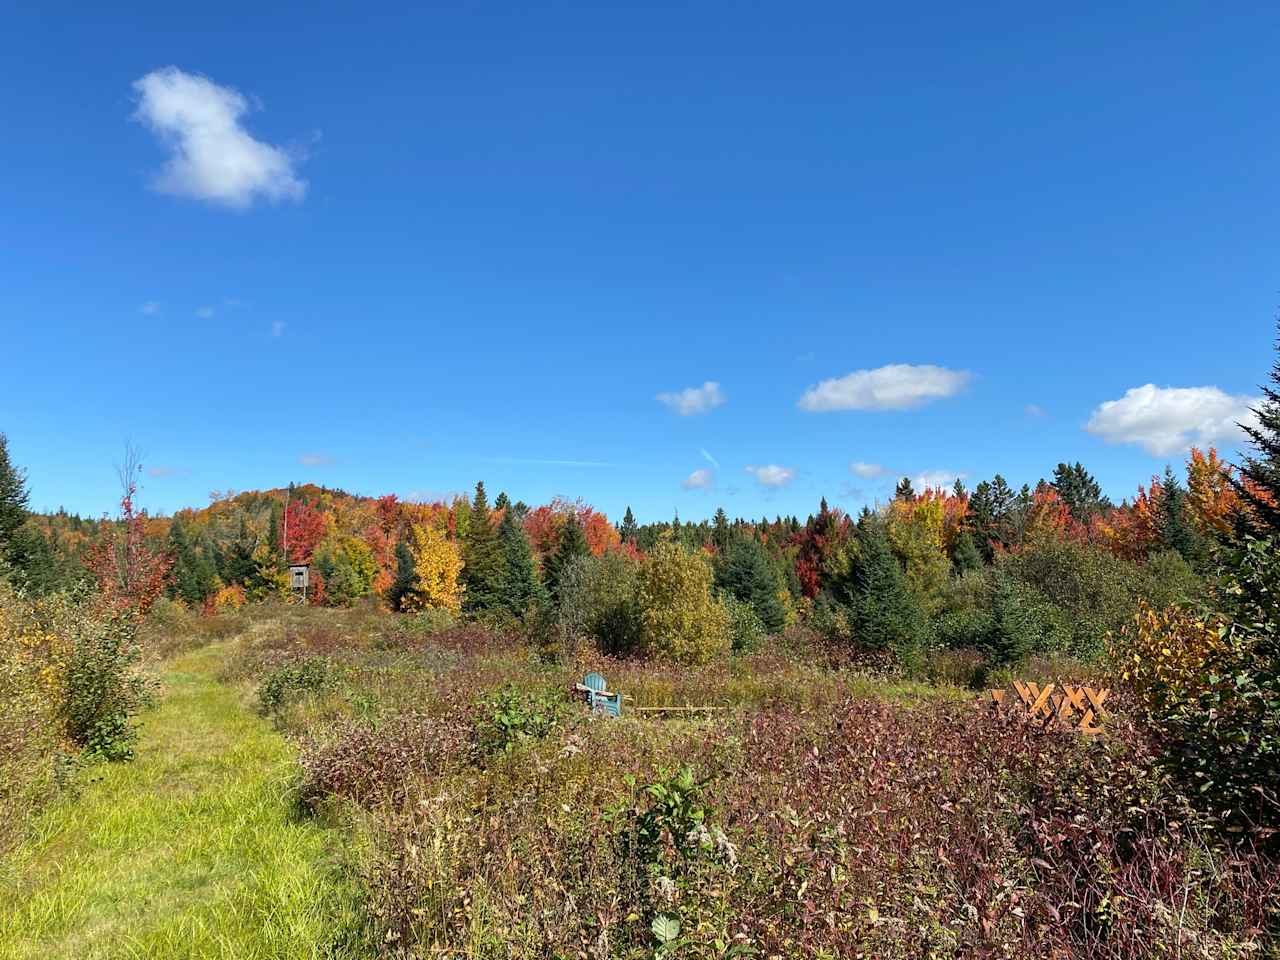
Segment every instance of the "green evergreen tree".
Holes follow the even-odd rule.
[[[478,481],[463,546],[464,567],[462,579],[464,584],[463,607],[465,611],[473,613],[494,609],[501,603],[502,583],[504,575],[503,560],[483,483]]]
[[[1276,359],[1269,377],[1270,384],[1262,386],[1263,399],[1254,411],[1258,424],[1241,424],[1254,452],[1243,458],[1235,483],[1237,491],[1253,510],[1242,512],[1238,522],[1245,529],[1259,537],[1280,535],[1280,359]],[[1280,352],[1280,339],[1276,348]]]
[[[635,543],[637,534],[637,524],[631,508],[628,504],[623,519],[618,529],[622,543]]]
[[[958,477],[953,484],[953,496],[960,498],[964,497],[966,494],[966,489],[963,481]]]
[[[410,596],[416,588],[417,575],[415,562],[407,541],[401,538],[395,549],[396,573],[392,583],[387,591],[387,601],[393,610],[404,610],[406,598]]]
[[[916,497],[912,483],[909,477],[904,476],[898,483],[895,489],[894,500],[913,501]]]
[[[544,598],[545,592],[537,575],[536,566],[528,540],[514,511],[508,510],[503,516],[498,532],[498,540],[503,562],[503,571],[500,593],[501,606],[514,616],[521,616],[526,612],[531,602]]]
[[[1186,513],[1187,491],[1167,464],[1162,481],[1158,506],[1160,543],[1164,549],[1176,551],[1193,568],[1198,566],[1204,558],[1206,546],[1188,519]]]
[[[715,568],[715,584],[717,588],[748,604],[770,632],[779,632],[785,624],[785,609],[778,594],[785,588],[763,545],[753,536],[740,536],[733,539],[718,559]]]
[[[215,589],[217,576],[216,568],[207,551],[201,550],[197,544],[192,543],[181,520],[175,519],[169,528],[168,551],[174,559],[172,570],[171,594],[191,606],[200,606]]]
[[[967,572],[981,569],[983,562],[982,557],[975,544],[973,538],[967,530],[963,530],[956,539],[953,551],[953,562],[956,575],[962,575]]]
[[[24,473],[11,462],[6,435],[0,432],[0,558],[12,563],[10,552],[14,537],[27,520],[29,498]]]
[[[65,586],[58,558],[48,539],[29,522],[18,528],[7,545],[7,562],[11,569],[13,579],[25,589],[34,594],[45,595]],[[0,571],[4,568],[6,557],[0,557]]]
[[[493,510],[505,512],[510,508],[511,503],[505,491],[501,491],[495,501]]]
[[[926,626],[924,615],[917,601],[908,588],[901,568],[893,553],[882,521],[868,514],[859,521],[856,531],[856,549],[846,570],[832,580],[832,592],[836,599],[848,607],[853,617],[857,642],[867,649],[892,651],[898,660],[907,665],[915,665],[924,643]]]
[[[730,528],[726,513],[723,508],[717,508],[712,525],[711,542],[717,550],[723,552],[729,547],[730,539]]]
[[[1073,465],[1060,462],[1055,469],[1053,479],[1050,485],[1067,506],[1073,518],[1083,524],[1087,524],[1091,518],[1110,508],[1112,503],[1102,494],[1100,486],[1092,475],[1078,461]]]
[[[589,555],[590,551],[585,535],[575,515],[570,514],[566,519],[560,531],[556,550],[547,557],[544,563],[544,581],[551,598],[559,605],[560,599],[559,586],[562,574],[577,558]]]

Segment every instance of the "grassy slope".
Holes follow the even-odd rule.
[[[79,799],[62,801],[39,818],[36,837],[0,868],[0,958],[304,958],[330,955],[322,948],[352,914],[335,870],[326,860],[331,841],[322,826],[292,817],[287,790],[293,756],[284,740],[240,703],[234,690],[214,680],[220,661],[234,646],[224,644],[188,653],[168,663],[159,707],[146,715],[137,759],[131,764],[96,766]]]

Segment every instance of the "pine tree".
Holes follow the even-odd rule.
[[[1073,465],[1060,462],[1055,469],[1054,478],[1050,485],[1067,506],[1073,518],[1079,523],[1087,524],[1092,517],[1110,508],[1112,503],[1102,494],[1100,486],[1092,475],[1078,461]]]
[[[478,482],[470,514],[463,552],[464,611],[481,612],[495,608],[501,601],[501,584],[503,577],[503,563],[497,535],[494,529],[483,482]]]
[[[963,481],[958,477],[953,484],[953,497],[962,498],[966,496],[966,489]]]
[[[836,597],[850,606],[855,622],[855,635],[860,645],[875,650],[891,650],[902,663],[910,663],[917,657],[925,639],[925,619],[918,603],[908,588],[900,566],[892,550],[882,522],[874,517],[859,521],[857,529],[857,550],[848,569],[833,586]]]
[[[401,611],[410,608],[406,601],[416,588],[417,582],[417,574],[413,554],[406,539],[401,539],[395,548],[396,573],[392,583],[387,591],[387,601],[393,610]]]
[[[914,501],[916,495],[909,477],[904,476],[898,483],[895,489],[894,500]]]
[[[494,507],[495,512],[505,512],[510,508],[511,504],[509,499],[505,491],[501,491],[495,500]]]
[[[11,463],[6,436],[0,432],[0,558],[8,558],[13,539],[27,519],[29,497],[25,481],[25,474]]]
[[[786,589],[764,548],[754,536],[738,536],[731,541],[720,557],[715,569],[715,586],[750,605],[769,631],[779,632],[785,624],[786,613],[779,594]]]
[[[1280,359],[1276,359],[1269,377],[1270,385],[1262,385],[1263,400],[1254,411],[1258,424],[1241,424],[1255,453],[1244,457],[1239,470],[1239,476],[1233,481],[1239,494],[1252,509],[1241,513],[1240,526],[1259,537],[1280,535]],[[1280,352],[1280,339],[1276,348]]]
[[[728,548],[730,540],[730,531],[727,516],[723,508],[717,508],[714,518],[712,527],[711,542],[717,550],[722,552]]]
[[[171,594],[191,606],[200,606],[215,589],[217,576],[215,566],[206,552],[200,549],[198,545],[192,543],[181,520],[175,519],[169,528],[168,551],[173,558]]]
[[[535,563],[528,540],[513,511],[509,510],[503,515],[498,532],[498,539],[503,562],[503,573],[500,592],[500,604],[515,617],[523,615],[532,601],[542,598],[545,592],[537,576]]]
[[[956,539],[953,551],[953,562],[955,571],[957,575],[980,569],[983,564],[982,558],[969,532],[964,529]]]
[[[637,524],[631,508],[628,504],[622,522],[618,529],[622,543],[635,543],[637,534]]]
[[[590,554],[589,546],[576,516],[569,514],[560,530],[556,550],[547,557],[544,563],[544,579],[546,587],[552,599],[559,603],[559,584],[562,573],[576,558]]]
[[[1158,504],[1159,520],[1159,538],[1164,549],[1176,551],[1190,564],[1194,566],[1200,563],[1204,555],[1204,545],[1189,521],[1186,512],[1187,493],[1170,467],[1166,466],[1161,484]]]

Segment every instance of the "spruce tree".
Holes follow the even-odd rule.
[[[576,558],[590,554],[589,546],[582,529],[575,515],[570,514],[566,519],[559,533],[556,550],[547,557],[544,563],[544,581],[549,594],[556,603],[560,603],[559,586],[562,573]]]
[[[1102,493],[1100,486],[1092,475],[1078,461],[1073,465],[1060,462],[1055,469],[1053,480],[1050,485],[1067,506],[1073,518],[1083,524],[1087,524],[1091,518],[1109,508],[1112,504]]]
[[[859,644],[872,650],[891,650],[901,663],[910,664],[916,659],[924,643],[926,627],[924,615],[917,601],[908,588],[901,568],[893,553],[882,522],[877,517],[860,521],[857,530],[857,550],[848,571],[837,585],[836,596],[848,604],[854,615],[856,636]]]
[[[622,543],[635,543],[637,534],[637,524],[631,508],[628,504],[623,519],[618,529]]]
[[[175,519],[169,528],[168,551],[173,558],[172,575],[170,593],[190,606],[200,606],[215,589],[217,574],[215,566],[206,551],[201,550],[197,544],[192,543],[181,520]]]
[[[0,432],[0,557],[8,559],[12,541],[27,519],[29,495],[26,486],[24,473],[13,464],[10,458],[6,436]]]
[[[717,550],[722,552],[729,547],[730,539],[730,529],[726,513],[722,507],[718,507],[714,516],[711,537],[711,541]]]
[[[770,632],[780,631],[785,624],[785,610],[778,594],[785,588],[764,547],[754,536],[740,536],[733,539],[719,558],[715,570],[715,584],[717,588],[730,594],[751,607]]]
[[[1252,509],[1248,511],[1241,511],[1240,526],[1256,536],[1280,536],[1280,359],[1276,359],[1269,377],[1270,384],[1261,386],[1263,399],[1254,411],[1257,423],[1241,425],[1255,452],[1244,457],[1239,469],[1239,477],[1233,481],[1239,494]],[[1280,352],[1280,339],[1276,348]]]
[[[497,607],[501,601],[501,584],[503,577],[503,562],[496,531],[494,530],[483,482],[477,482],[463,552],[463,582],[465,586],[463,609],[468,612],[482,612]]]
[[[416,588],[417,576],[415,561],[407,540],[401,539],[397,544],[395,551],[396,567],[396,574],[387,592],[387,601],[393,610],[406,610],[406,600]]]
[[[967,530],[963,530],[956,539],[953,551],[953,562],[955,571],[957,575],[980,569],[983,564],[982,557],[974,543],[973,538]]]
[[[910,478],[904,476],[898,483],[895,489],[894,500],[914,501],[916,497]]]
[[[1176,551],[1193,567],[1200,563],[1204,554],[1204,544],[1187,518],[1186,511],[1187,493],[1170,467],[1166,466],[1162,481],[1158,505],[1159,515],[1159,538],[1164,549]]]
[[[530,546],[523,529],[513,511],[509,510],[503,515],[498,532],[498,539],[503,562],[503,573],[500,592],[501,606],[514,616],[523,616],[531,602],[542,597],[544,593],[541,583],[538,579],[534,560]]]

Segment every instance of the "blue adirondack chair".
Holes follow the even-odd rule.
[[[577,689],[586,693],[589,706],[591,711],[614,717],[620,717],[622,702],[622,694],[608,692],[605,679],[600,673],[592,672],[585,677],[583,683],[576,685]]]

